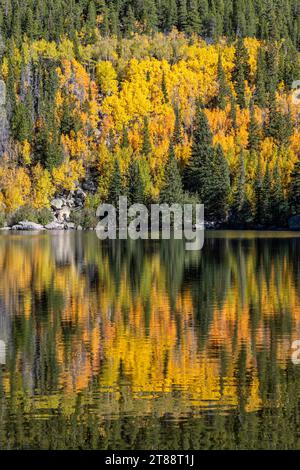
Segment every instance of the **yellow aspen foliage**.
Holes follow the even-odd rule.
[[[107,61],[102,61],[97,64],[96,69],[96,81],[99,88],[100,93],[107,96],[117,93],[118,87],[117,74],[111,62]]]
[[[82,132],[74,133],[73,130],[69,136],[62,135],[62,141],[66,155],[68,155],[73,158],[80,159],[86,158],[89,152],[88,143],[83,133]]]
[[[71,191],[76,189],[76,184],[80,179],[84,177],[84,169],[82,160],[72,160],[66,159],[64,163],[58,167],[52,170],[52,175],[54,183],[57,188],[61,190],[67,190]]]
[[[252,80],[254,79],[256,74],[257,68],[257,59],[258,51],[261,46],[261,42],[255,38],[245,38],[244,43],[249,55],[250,76],[249,78]]]
[[[187,163],[190,157],[191,153],[191,142],[187,136],[184,136],[183,143],[175,146],[175,153],[177,160],[181,162],[183,165]]]
[[[8,213],[15,211],[19,207],[26,204],[29,195],[31,191],[31,181],[26,169],[21,167],[17,167],[6,164],[6,165],[0,167],[0,190],[2,195],[1,200],[4,206],[5,211]]]
[[[22,151],[22,160],[24,165],[26,165],[26,166],[31,164],[31,147],[30,143],[26,140],[23,142]]]
[[[54,195],[55,189],[52,183],[50,172],[46,169],[43,169],[41,165],[39,164],[33,168],[32,173],[32,196],[31,203],[32,207],[38,209],[46,207],[50,207],[50,201],[53,195]]]
[[[7,57],[4,57],[2,61],[1,70],[2,77],[5,79],[3,80],[7,80],[8,74],[8,61]]]

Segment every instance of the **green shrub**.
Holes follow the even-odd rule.
[[[47,224],[53,220],[53,216],[50,209],[47,208],[37,209],[32,208],[31,206],[25,205],[16,210],[13,214],[10,215],[9,220],[9,225],[15,225],[22,221],[26,220],[44,225]]]
[[[0,212],[0,228],[5,226],[6,220],[5,214]]]
[[[53,221],[53,215],[50,209],[46,208],[42,208],[37,211],[37,217],[38,223],[43,224],[41,225],[46,225],[52,221]]]
[[[36,214],[36,211],[31,207],[27,205],[26,205],[17,209],[14,213],[9,216],[9,225],[15,225],[22,221],[27,220],[37,223],[38,222]]]
[[[84,208],[84,209],[77,211],[73,211],[70,218],[73,223],[75,223],[76,226],[81,225],[83,229],[95,228],[98,222],[98,220],[95,214],[95,210],[93,210],[89,208]]]

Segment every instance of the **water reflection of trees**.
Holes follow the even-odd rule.
[[[157,445],[161,447],[218,447],[261,446],[257,442],[264,426],[273,422],[271,433],[278,445],[280,426],[288,430],[290,446],[296,445],[289,420],[297,424],[298,399],[291,395],[299,390],[298,370],[290,365],[290,342],[299,337],[299,242],[297,238],[250,238],[208,237],[202,252],[187,252],[182,241],[139,242],[127,241],[101,242],[92,234],[63,233],[52,237],[43,234],[35,237],[1,237],[0,242],[0,271],[2,280],[0,290],[1,318],[6,318],[6,336],[9,344],[6,365],[2,366],[0,379],[2,418],[0,428],[0,447],[6,447],[4,436],[10,428],[12,447],[20,443],[47,447],[63,446],[112,447],[121,448]],[[59,442],[59,429],[64,429],[64,439]],[[29,420],[31,432],[25,436]],[[140,432],[133,433],[133,422]]]

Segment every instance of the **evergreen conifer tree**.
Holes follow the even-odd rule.
[[[289,191],[289,200],[290,210],[293,215],[299,215],[300,213],[300,159],[298,159],[294,166],[294,168],[291,174],[290,184]]]
[[[252,222],[252,218],[251,207],[248,198],[246,190],[246,173],[244,155],[243,151],[241,151],[239,157],[239,166],[237,176],[236,188],[234,194],[232,212],[231,216],[231,220],[233,224],[239,227],[245,227],[249,226]]]
[[[267,102],[266,99],[266,70],[265,55],[264,51],[262,47],[260,47],[258,54],[257,63],[256,86],[254,98],[255,99],[255,103],[260,107],[265,107]]]
[[[249,128],[248,147],[251,153],[252,152],[258,152],[259,150],[261,139],[260,128],[257,122],[255,116],[253,103],[250,108],[250,117]]]
[[[258,156],[256,172],[255,180],[254,185],[255,207],[255,222],[258,224],[263,224],[263,207],[264,203],[263,198],[264,197],[263,192],[263,182],[264,180],[263,175],[261,158],[261,154],[259,152]]]
[[[270,225],[272,221],[271,211],[271,207],[270,190],[272,186],[272,181],[270,169],[269,164],[267,164],[262,186],[262,198],[261,223],[265,226],[270,226]]]
[[[187,27],[190,34],[194,33],[201,34],[202,30],[202,25],[198,7],[198,0],[189,0],[188,9],[188,14],[187,21],[188,25]]]
[[[226,80],[226,76],[223,67],[221,54],[219,54],[218,61],[217,75],[217,79],[219,87],[217,98],[217,105],[219,108],[224,110],[226,105],[226,99],[229,95],[229,88]]]
[[[286,224],[288,211],[288,206],[283,189],[281,175],[280,171],[278,157],[273,172],[272,183],[272,187],[270,193],[270,202],[271,210],[270,208],[272,219],[272,225],[282,227]]]
[[[207,172],[211,173],[210,164],[214,155],[214,150],[212,144],[212,135],[207,118],[200,102],[198,102],[196,106],[196,110],[193,135],[193,139],[191,155],[190,159],[185,169],[184,178],[184,182],[186,189],[197,194],[201,195],[202,202],[205,195],[203,189],[206,185],[208,176]]]
[[[249,76],[249,66],[248,62],[249,58],[248,53],[245,47],[243,39],[240,37],[237,42],[236,47],[234,63],[235,61],[235,67],[233,71],[232,78],[234,84],[237,97],[237,103],[241,108],[245,108],[245,81]]]
[[[180,110],[178,105],[176,105],[174,109],[175,115],[175,123],[173,137],[173,141],[175,145],[182,143],[182,134],[181,121]]]
[[[160,195],[160,200],[162,203],[173,204],[178,204],[182,203],[183,199],[183,190],[180,172],[178,166],[175,155],[173,143],[171,141],[169,151],[169,158],[165,168],[164,179],[162,189]]]
[[[178,27],[180,31],[186,32],[188,28],[188,19],[187,4],[187,0],[179,0],[178,5]]]
[[[140,169],[139,161],[137,159],[133,159],[130,165],[128,179],[129,183],[128,192],[128,202],[130,205],[135,204],[143,204],[145,201],[145,194],[144,196],[145,188]]]

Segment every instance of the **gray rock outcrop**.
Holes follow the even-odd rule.
[[[25,220],[26,221],[22,221],[15,225],[10,228],[13,230],[21,230],[28,231],[45,230],[44,226],[40,224],[33,222]]]

